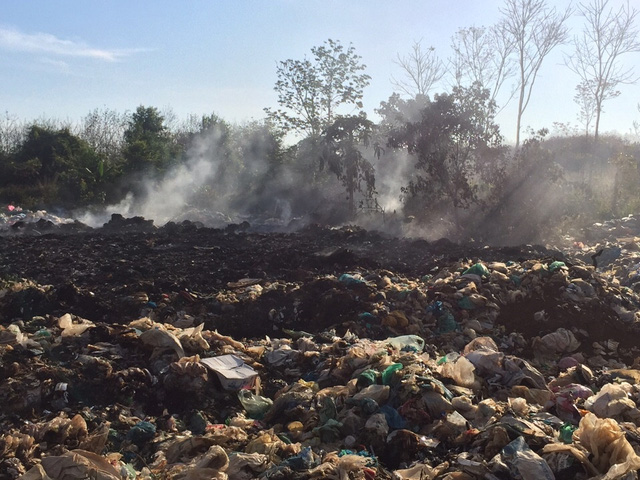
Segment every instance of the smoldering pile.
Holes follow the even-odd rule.
[[[2,428],[0,475],[6,478],[63,478],[92,475],[102,478],[311,478],[635,478],[640,461],[634,449],[640,444],[640,367],[638,363],[638,298],[633,266],[640,262],[634,231],[595,268],[590,256],[615,244],[600,245],[576,238],[566,239],[567,252],[540,247],[486,248],[388,238],[356,228],[328,229],[312,226],[296,234],[251,234],[241,229],[211,230],[189,223],[153,229],[143,220],[124,219],[120,227],[67,236],[10,237],[0,244],[3,283],[0,291]]]

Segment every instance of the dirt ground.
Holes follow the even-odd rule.
[[[140,311],[132,297],[145,293],[150,301],[160,304],[164,295],[179,293],[173,308],[206,309],[212,314],[223,313],[214,298],[216,293],[241,279],[255,279],[261,282],[297,282],[302,292],[275,291],[259,298],[258,304],[246,305],[237,312],[225,311],[225,322],[214,325],[222,333],[242,338],[274,333],[266,315],[273,306],[305,301],[302,319],[307,330],[319,330],[359,312],[358,303],[345,296],[332,296],[329,303],[322,301],[323,293],[332,288],[345,291],[344,287],[322,278],[327,275],[337,276],[350,271],[388,271],[398,275],[419,278],[460,259],[502,261],[560,257],[561,253],[538,246],[490,248],[480,245],[457,245],[445,239],[430,243],[419,239],[399,239],[353,227],[334,229],[311,225],[296,233],[253,233],[244,231],[242,225],[233,225],[225,229],[200,228],[191,222],[155,228],[148,222],[139,219],[123,221],[102,229],[78,231],[74,228],[34,231],[0,237],[0,277],[11,280],[28,279],[52,288],[46,294],[30,289],[5,306],[4,321],[17,317],[29,318],[36,315],[73,313],[89,320],[110,323],[121,323],[138,318]]]

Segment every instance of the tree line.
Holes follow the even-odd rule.
[[[605,0],[579,4],[576,11],[584,17],[584,30],[570,40],[566,23],[572,11],[549,8],[544,0],[506,0],[497,25],[459,29],[452,39],[452,58],[439,60],[434,49],[415,42],[409,54],[397,56],[399,76],[391,79],[397,91],[375,109],[379,120],[374,122],[364,113],[363,92],[371,79],[354,46],[331,39],[311,49],[311,57],[277,62],[278,109],[265,108],[265,119],[238,125],[229,123],[215,114],[177,119],[173,113],[144,105],[124,114],[107,108],[93,110],[75,125],[45,118],[27,123],[7,114],[0,119],[0,200],[34,208],[75,208],[116,203],[129,193],[144,195],[144,185],[173,174],[176,168],[198,159],[215,163],[215,172],[188,195],[191,204],[204,208],[216,204],[254,215],[279,215],[277,205],[289,204],[293,214],[318,213],[333,221],[350,221],[362,213],[390,215],[381,199],[381,189],[400,200],[401,209],[394,216],[427,224],[445,217],[451,224],[451,233],[468,238],[530,239],[545,231],[637,211],[640,147],[615,136],[599,134],[604,102],[619,95],[618,85],[635,82],[634,71],[620,63],[624,55],[640,51],[635,9],[626,4],[616,10]],[[584,132],[558,123],[551,138],[547,129],[531,132],[521,141],[522,122],[543,61],[555,47],[569,41],[575,46],[572,54],[565,57],[565,64],[580,77],[575,93]],[[496,120],[498,95],[511,81],[515,82],[506,99],[517,101],[516,145],[507,146]],[[447,76],[451,87],[438,87]]]

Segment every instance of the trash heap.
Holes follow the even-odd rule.
[[[206,479],[539,479],[636,478],[640,463],[640,350],[637,344],[639,294],[616,275],[623,270],[597,267],[576,257],[498,258],[502,253],[486,250],[484,256],[452,258],[443,256],[413,267],[420,275],[409,275],[356,259],[348,269],[340,261],[304,274],[294,270],[286,279],[267,271],[263,277],[240,277],[202,293],[168,290],[160,296],[142,294],[117,305],[134,319],[108,321],[57,310],[74,302],[48,302],[52,313],[28,314],[14,307],[37,294],[48,300],[63,288],[24,278],[3,279],[0,291],[0,477],[32,480],[84,478],[115,479],[153,478]],[[238,336],[231,321],[250,313],[256,316],[254,328]],[[333,323],[324,310],[317,320],[307,306],[326,304],[333,306]],[[633,258],[633,250],[621,247],[619,258]],[[590,246],[574,247],[585,253]]]
[[[79,222],[72,219],[58,216],[50,213],[44,210],[30,211],[18,206],[9,205],[0,209],[0,233],[5,234],[10,233],[14,233],[26,230],[35,231],[42,230],[46,230],[58,227],[68,228],[73,225],[79,225]]]

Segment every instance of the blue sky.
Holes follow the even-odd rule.
[[[490,25],[498,19],[501,0],[410,0],[402,1],[354,0],[186,1],[170,0],[122,0],[100,1],[74,0],[4,0],[0,4],[0,111],[26,119],[45,117],[75,121],[96,108],[106,107],[122,112],[141,105],[172,109],[178,117],[215,113],[232,122],[263,118],[263,107],[276,106],[276,61],[302,58],[328,38],[340,40],[345,45],[352,42],[372,78],[364,98],[366,110],[371,112],[394,91],[389,77],[401,74],[393,61],[397,54],[408,54],[413,42],[421,39],[424,46],[433,46],[443,59],[450,54],[450,38],[460,27]],[[562,65],[562,51],[569,51],[569,46],[560,47],[543,65],[530,105],[523,118],[523,126],[550,127],[554,121],[577,124],[578,106],[572,101],[577,77]],[[633,120],[640,120],[636,105],[640,100],[640,85],[623,86],[620,98],[606,103],[600,131],[630,132]],[[515,101],[498,118],[506,138],[513,139],[515,131]],[[640,66],[640,53],[626,57],[627,64]],[[580,19],[576,16],[570,21],[575,33],[580,27]],[[564,0],[548,1],[562,9],[569,3]],[[616,6],[623,0],[611,0]]]

